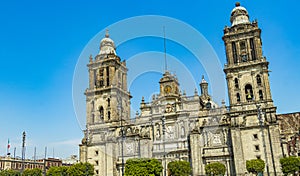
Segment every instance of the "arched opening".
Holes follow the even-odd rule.
[[[109,86],[110,84],[109,76],[110,77],[109,67],[106,67],[106,86]]]
[[[259,90],[259,99],[262,100],[263,100],[263,94],[262,90]]]
[[[108,98],[107,101],[107,106],[110,107],[110,98]]]
[[[235,42],[232,42],[231,46],[232,44],[232,50],[233,60],[234,64],[238,63],[238,59],[237,54],[236,46]]]
[[[259,75],[257,75],[256,78],[257,83],[260,87],[262,82],[261,80],[261,76]]]
[[[248,83],[245,87],[245,90],[246,100],[249,101],[253,100],[254,96],[253,98],[253,90],[251,85],[249,84]]]
[[[239,88],[239,82],[237,78],[235,78],[234,81],[235,88]]]
[[[250,38],[250,47],[252,60],[255,61],[256,59],[256,54],[254,40],[253,38]]]
[[[209,102],[207,102],[205,106],[207,109],[211,109],[211,103]]]
[[[237,92],[236,97],[238,104],[241,100],[240,99],[240,94],[238,93]]]
[[[109,110],[108,112],[108,120],[110,120],[111,116],[111,112]]]
[[[99,109],[100,117],[101,120],[105,119],[104,118],[104,109],[102,105]]]

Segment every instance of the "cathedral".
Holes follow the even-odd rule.
[[[163,176],[168,175],[166,166],[170,162],[176,160],[184,160],[189,161],[192,167],[192,176],[205,175],[205,165],[215,162],[223,163],[226,167],[226,175],[247,175],[246,161],[253,159],[262,159],[266,164],[264,171],[266,175],[281,175],[281,170],[279,160],[283,155],[284,151],[281,140],[276,110],[272,99],[270,87],[268,61],[262,51],[261,30],[258,25],[257,21],[250,22],[247,10],[237,2],[230,16],[231,27],[224,27],[223,39],[225,47],[227,60],[224,66],[224,71],[227,83],[229,102],[227,107],[223,101],[219,106],[208,92],[208,83],[203,76],[199,84],[201,92],[190,96],[180,92],[180,82],[175,75],[166,70],[159,81],[160,90],[159,94],[155,95],[150,102],[146,102],[143,97],[140,106],[140,111],[135,118],[130,118],[130,103],[131,95],[127,87],[127,71],[126,62],[117,55],[114,42],[107,33],[100,43],[100,51],[94,58],[91,56],[88,63],[89,81],[88,87],[84,93],[86,97],[86,127],[80,148],[80,161],[94,164],[95,175],[121,176],[124,172],[124,166],[129,158],[156,158],[161,161],[164,168]]]

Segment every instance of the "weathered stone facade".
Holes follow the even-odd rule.
[[[109,37],[108,32],[101,42],[99,54],[94,58],[90,57],[89,67],[89,86],[85,92],[87,108],[87,130],[80,146],[80,160],[95,164],[95,175],[122,175],[122,166],[128,158],[151,157],[160,159],[165,167],[168,162],[175,160],[185,160],[190,161],[193,171],[193,175],[205,175],[205,165],[217,161],[226,165],[226,175],[246,175],[246,160],[261,158],[266,162],[265,173],[271,175],[281,175],[279,160],[283,153],[280,138],[280,133],[276,113],[276,108],[273,104],[269,81],[268,60],[262,55],[261,38],[261,32],[256,21],[250,22],[247,10],[236,3],[236,7],[232,10],[230,20],[232,24],[229,28],[225,26],[223,40],[225,44],[227,60],[224,69],[228,86],[229,106],[226,107],[224,101],[219,107],[208,93],[208,84],[203,77],[200,86],[200,96],[196,90],[194,95],[188,96],[180,92],[179,82],[176,76],[166,70],[160,81],[160,91],[159,95],[154,95],[151,102],[146,102],[143,98],[140,105],[140,111],[134,119],[130,119],[130,94],[127,90],[127,72],[126,63],[119,58],[116,53],[114,43]]]
[[[279,125],[281,137],[281,142],[283,150],[283,155],[286,156],[300,156],[300,112],[296,112],[294,113],[282,114],[278,114],[277,117],[279,121]]]

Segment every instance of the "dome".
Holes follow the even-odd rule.
[[[116,56],[115,46],[114,42],[110,37],[109,39],[109,34],[107,29],[105,36],[106,37],[102,39],[100,43],[100,50],[99,54],[101,55],[106,54],[115,54]]]
[[[235,5],[236,6],[231,12],[231,16],[230,21],[233,27],[234,26],[240,24],[246,24],[250,23],[249,18],[248,12],[247,12],[246,8],[242,7],[238,1]]]

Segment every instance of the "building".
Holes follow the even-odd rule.
[[[80,161],[92,163],[95,167],[95,175],[122,175],[124,165],[128,158],[153,157],[161,160],[164,167],[164,176],[167,171],[166,167],[168,162],[175,160],[185,160],[190,161],[193,171],[193,175],[205,175],[205,165],[214,162],[222,162],[226,167],[226,175],[246,175],[246,160],[261,158],[266,163],[265,174],[274,175],[281,173],[279,160],[283,155],[280,132],[276,112],[276,108],[273,103],[270,88],[268,62],[262,53],[261,30],[258,26],[257,21],[250,22],[247,10],[236,2],[236,7],[232,10],[230,18],[231,26],[225,27],[223,39],[226,51],[227,62],[224,67],[224,72],[226,77],[229,100],[229,106],[225,106],[225,101],[219,106],[208,92],[208,83],[203,76],[200,86],[201,91],[200,96],[196,90],[194,95],[188,96],[181,93],[179,81],[175,75],[166,70],[159,81],[160,87],[160,93],[154,96],[151,102],[145,102],[143,97],[140,104],[140,111],[134,119],[130,119],[130,101],[131,95],[127,89],[127,71],[126,62],[121,60],[116,53],[114,42],[110,38],[108,33],[101,41],[100,50],[95,58],[90,57],[88,65],[89,77],[89,85],[85,92],[86,98],[86,121],[87,127],[80,149]]]
[[[43,172],[47,171],[50,167],[55,166],[62,166],[62,160],[54,158],[40,159],[35,160],[27,159],[23,160],[20,158],[13,158],[9,156],[5,157],[0,157],[0,170],[9,170],[9,169],[18,171],[22,171],[22,169],[33,169],[38,168],[42,170]]]
[[[282,114],[278,114],[277,116],[279,121],[280,133],[282,137],[283,155],[286,156],[300,156],[300,112],[296,112],[294,113]]]

